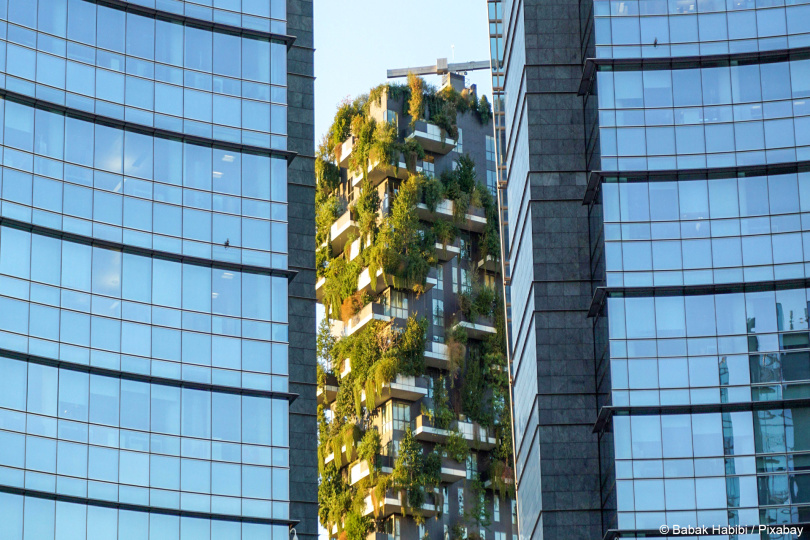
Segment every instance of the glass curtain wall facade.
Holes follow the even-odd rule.
[[[587,63],[583,83],[586,103],[597,102],[599,115],[587,118],[588,148],[602,157],[588,156],[593,171],[585,198],[590,208],[594,279],[600,281],[593,304],[601,412],[596,427],[601,442],[603,528],[623,537],[668,526],[787,525],[810,522],[807,463],[809,361],[806,246],[810,147],[810,60],[807,37],[810,7],[802,2],[685,0],[668,2],[594,1],[595,58]],[[791,533],[767,531],[747,537],[795,539]]]
[[[302,0],[185,2],[171,1],[1,0],[0,5],[0,507],[0,538],[7,540],[153,539],[287,539],[290,526],[299,524],[299,537],[315,537],[315,452],[301,430],[314,429],[314,312],[313,261],[312,179],[311,82],[311,3]]]

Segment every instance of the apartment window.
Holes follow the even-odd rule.
[[[491,194],[496,195],[497,183],[497,174],[495,170],[486,170],[486,183],[487,187]]]
[[[502,532],[495,532],[494,535],[494,540],[506,540],[506,534]]]
[[[470,260],[472,256],[472,245],[470,241],[463,238],[459,238],[460,246],[460,258],[466,260]]]
[[[467,456],[466,465],[467,479],[472,480],[477,477],[477,454],[471,453]]]
[[[396,516],[392,516],[391,518],[385,521],[384,526],[384,531],[388,536],[388,540],[400,540],[400,518]]]
[[[447,524],[444,524],[443,527],[443,536],[444,540],[449,540],[449,528]]]
[[[426,157],[423,161],[423,172],[427,175],[431,176],[435,176],[435,164],[432,157]]]
[[[459,154],[463,154],[463,144],[462,129],[458,128],[458,137],[456,143],[456,150]]]
[[[511,504],[512,524],[516,526],[517,524],[517,510],[516,501],[512,499]]]
[[[449,488],[444,486],[443,491],[443,514],[447,515],[448,513],[449,515]],[[447,525],[445,525],[445,534],[447,531]]]
[[[400,318],[404,319],[408,317],[408,298],[406,292],[389,289],[384,297],[385,315],[391,317]]]
[[[461,281],[461,293],[472,293],[472,274],[467,269],[460,269]]]
[[[387,110],[386,113],[386,122],[393,123],[397,128],[397,132],[398,130],[398,115],[395,111]]]
[[[393,429],[403,431],[410,425],[410,408],[408,404],[393,402]]]
[[[493,519],[496,523],[500,521],[500,499],[496,494],[493,498]],[[496,540],[498,540],[497,535],[496,536]]]
[[[435,287],[435,290],[439,291],[443,291],[443,275],[444,273],[443,268],[440,264],[437,268],[436,277],[437,283]]]
[[[382,434],[390,432],[392,429],[392,416],[391,401],[382,409],[382,419],[380,432]]]
[[[461,487],[458,490],[458,496],[457,494],[458,504],[458,515],[462,515],[464,511],[464,489],[465,488]]]
[[[444,304],[443,300],[434,298],[433,301],[433,308],[432,312],[433,318],[433,326],[443,326],[444,322]]]
[[[481,539],[482,540],[486,540],[486,530],[482,528],[480,529],[479,530],[479,535]]]
[[[455,259],[451,265],[452,287],[452,292],[457,295],[459,291],[458,283],[457,266],[456,266]]]
[[[486,157],[487,161],[496,162],[495,145],[494,137],[490,136],[486,136]]]
[[[418,537],[420,540],[426,538],[425,528],[423,524],[419,524],[418,527]]]

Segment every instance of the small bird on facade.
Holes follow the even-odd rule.
[[[227,249],[230,245],[230,240],[228,239],[226,239],[225,243],[224,241],[224,245]]]

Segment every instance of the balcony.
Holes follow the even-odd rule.
[[[454,221],[454,202],[446,199],[438,202],[435,212],[431,212],[425,203],[417,203],[417,213],[420,219],[429,222],[434,222],[440,219],[450,221]],[[479,207],[470,206],[461,222],[456,224],[462,229],[473,232],[482,233],[487,226],[487,220],[483,209]]]
[[[456,141],[448,137],[445,131],[441,128],[433,124],[423,121],[417,121],[414,125],[412,132],[407,137],[407,139],[415,139],[427,151],[441,155],[445,155],[452,151],[456,146]]]
[[[370,476],[374,470],[374,467],[370,464],[368,460],[360,460],[349,468],[349,475],[350,485],[354,485],[364,478]],[[393,458],[386,456],[377,455],[376,460],[377,466],[379,471],[384,474],[389,474],[393,472]]]
[[[458,431],[471,447],[481,450],[490,450],[494,448],[496,444],[496,440],[491,431],[487,428],[481,426],[476,423],[458,420],[452,422],[449,429],[442,429],[434,427],[432,422],[426,415],[422,414],[412,420],[413,436],[422,441],[437,443],[444,443],[447,439],[454,431]]]
[[[428,383],[427,379],[420,377],[397,375],[393,381],[383,384],[380,394],[375,400],[375,407],[379,407],[391,399],[396,399],[410,402],[414,402],[428,395]],[[365,390],[361,390],[361,403],[366,404],[366,395]]]
[[[348,139],[335,149],[336,158],[340,167],[344,168],[348,168],[349,162],[350,157],[354,147],[355,141],[355,137],[351,134]]]
[[[490,255],[487,255],[486,257],[479,260],[477,264],[478,270],[483,270],[489,272],[496,273],[500,274],[501,270],[501,266],[499,261],[494,258]]]
[[[350,446],[348,449],[346,445],[341,446],[341,463],[345,464],[353,461],[357,459],[357,451],[355,445]],[[334,461],[335,456],[333,451],[324,458],[324,463],[327,464]]]
[[[406,165],[401,159],[396,167],[379,159],[372,158],[367,171],[366,177],[374,188],[387,178],[396,178],[404,181],[408,179],[410,175]],[[354,171],[352,174],[352,186],[357,187],[363,179],[362,171]],[[421,172],[422,167],[416,166],[416,172]]]
[[[363,515],[366,516],[374,515],[378,519],[383,519],[395,514],[412,514],[414,510],[402,504],[403,493],[389,491],[382,500],[378,501],[376,509],[372,496],[368,495],[365,499],[365,509]],[[421,514],[426,518],[434,517],[437,513],[436,506],[433,504],[431,494],[427,494],[428,500],[432,500],[422,505],[421,510]]]
[[[318,386],[316,393],[316,397],[319,404],[328,405],[335,401],[338,390],[337,379],[333,374],[327,374],[325,383],[322,387]]]
[[[387,310],[385,305],[375,302],[370,302],[359,311],[355,316],[348,320],[345,326],[345,335],[349,336],[360,330],[373,320],[377,320],[385,322],[391,321],[392,317],[387,314]]]
[[[343,215],[338,218],[332,225],[330,231],[333,254],[341,254],[350,236],[357,233],[358,227],[356,222],[352,218],[350,210],[346,210]]]
[[[426,349],[424,355],[426,366],[445,370],[449,369],[450,360],[449,351],[447,345],[443,343],[433,342],[428,342],[426,345]]]
[[[441,464],[441,478],[443,482],[452,483],[466,478],[466,468],[465,464],[460,463],[452,459],[444,457]]]
[[[441,243],[436,242],[435,246],[437,257],[441,262],[445,262],[450,260],[454,257],[460,254],[460,248],[456,246],[452,245],[445,245]]]
[[[461,313],[457,313],[457,318],[458,322],[453,325],[453,329],[464,328],[466,331],[468,337],[472,339],[481,340],[489,336],[497,333],[493,319],[489,317],[478,317],[473,321],[468,321]]]

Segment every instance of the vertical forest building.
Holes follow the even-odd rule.
[[[354,101],[342,103],[316,158],[317,192],[317,297],[325,309],[318,340],[320,367],[318,385],[319,413],[320,521],[334,539],[482,538],[498,540],[516,539],[511,423],[508,394],[496,187],[496,161],[489,101],[464,85],[464,78],[450,73],[439,91],[411,75],[407,85],[383,85]]]

